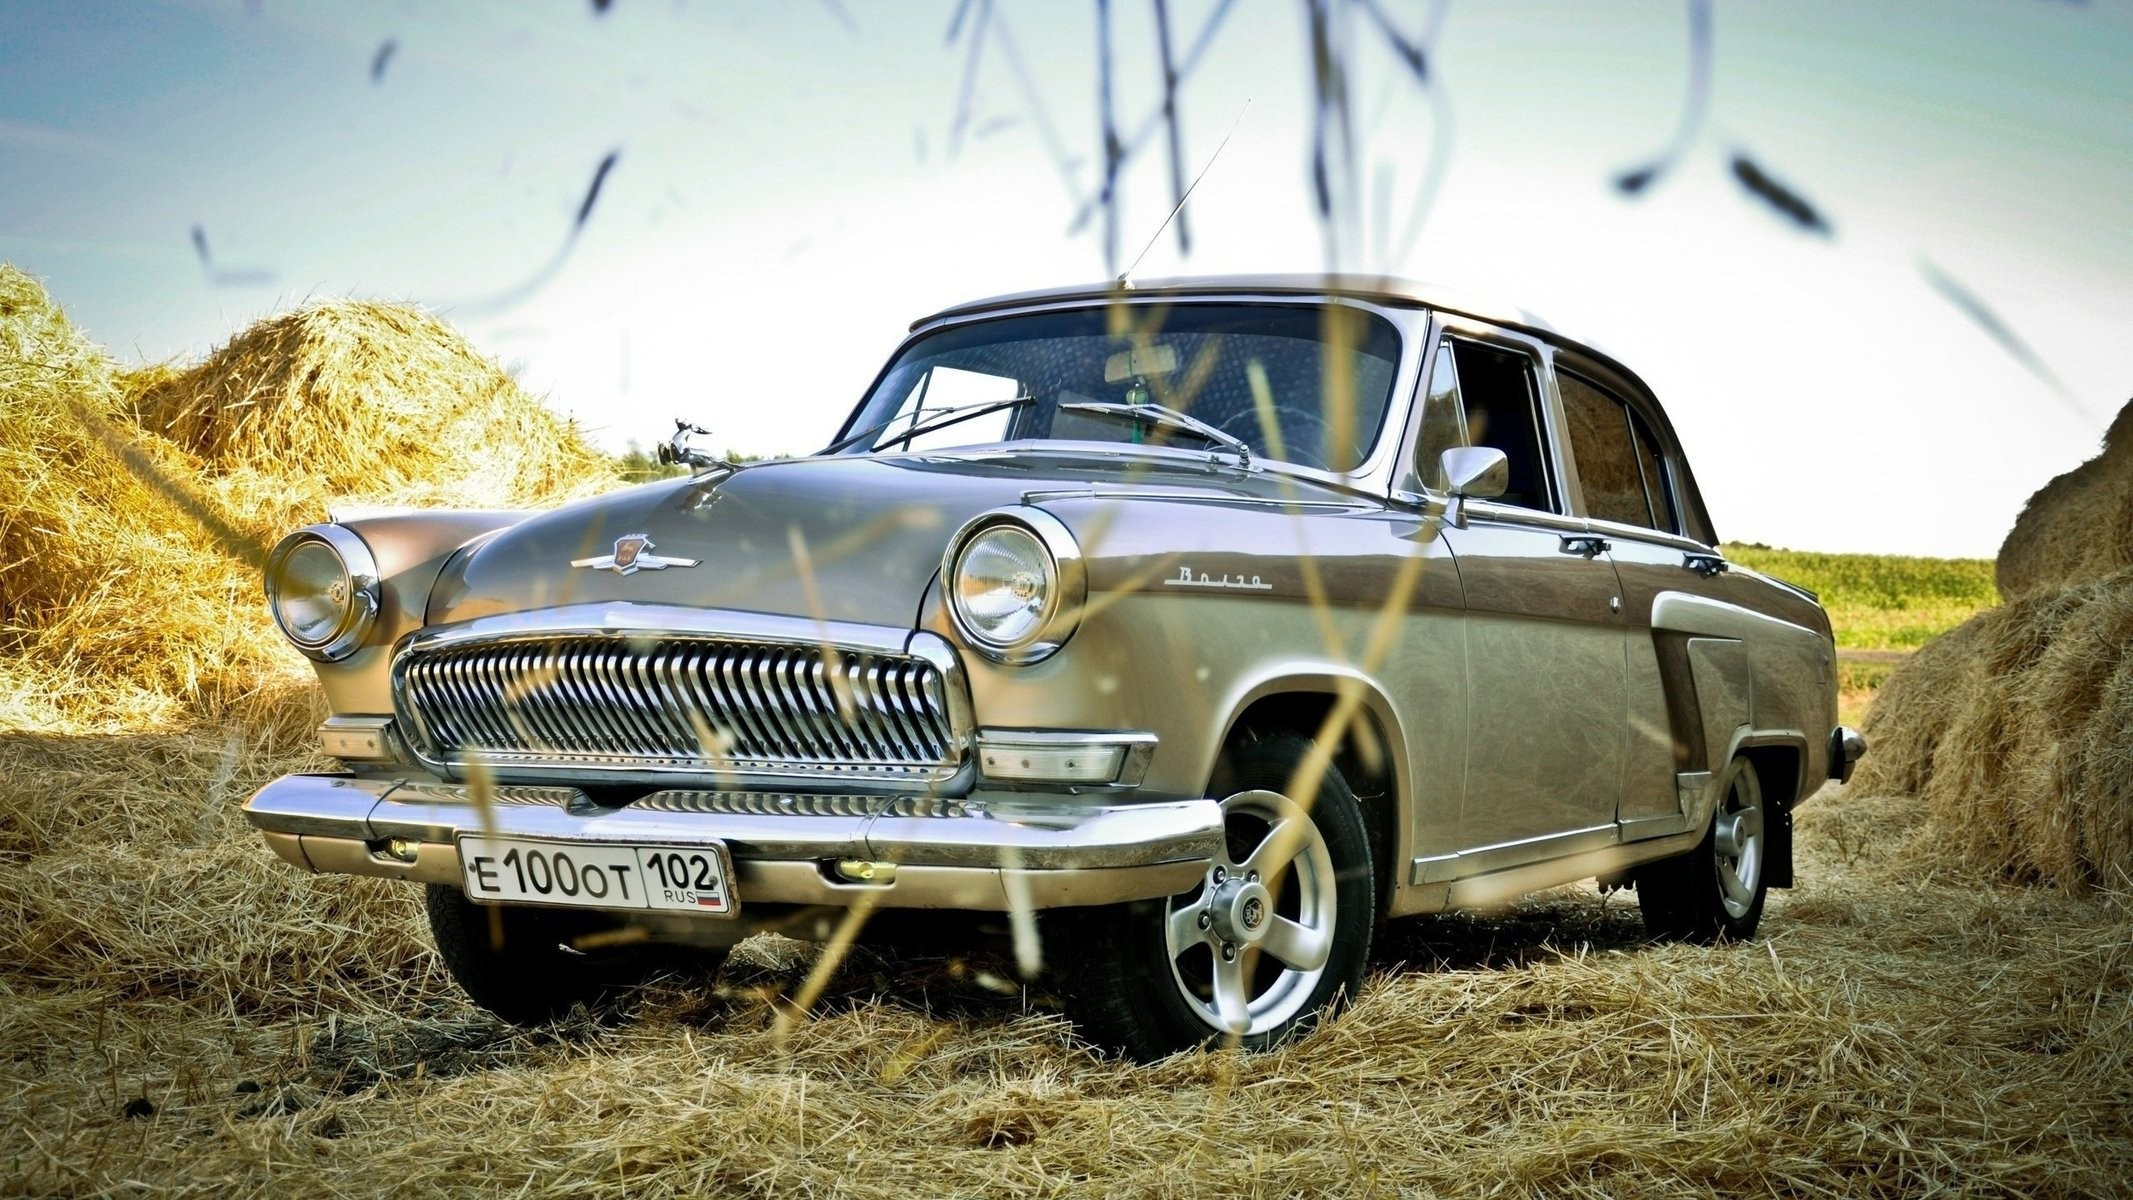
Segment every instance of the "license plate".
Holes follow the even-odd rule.
[[[684,846],[565,842],[468,834],[458,838],[464,886],[469,899],[493,903],[523,903],[621,909],[654,909],[724,916],[735,913],[737,902],[731,891],[731,861],[723,843]]]

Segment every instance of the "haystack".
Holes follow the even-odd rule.
[[[1995,575],[2002,596],[2008,598],[2102,577],[2133,566],[2133,403],[2129,403],[2115,418],[2105,435],[2099,455],[2050,481],[2030,498],[1998,552]]]
[[[0,652],[20,653],[0,678],[0,726],[32,722],[20,709],[33,698],[51,699],[55,678],[84,665],[164,691],[185,691],[235,653],[231,607],[256,608],[256,588],[239,584],[240,568],[184,510],[195,495],[157,482],[194,479],[198,466],[170,444],[139,436],[121,413],[123,392],[118,368],[66,320],[35,280],[10,267],[0,265]]]
[[[562,420],[526,395],[513,380],[442,320],[415,307],[371,302],[327,300],[253,324],[197,367],[146,386],[137,401],[139,423],[199,457],[215,472],[303,478],[316,490],[395,503],[435,503],[493,507],[550,501],[613,483],[613,466]]]
[[[273,539],[343,503],[507,507],[544,505],[616,485],[615,466],[435,317],[405,307],[347,302],[318,304],[257,323],[197,367],[123,370],[71,325],[35,278],[0,263],[0,729],[139,722],[173,706],[242,695],[270,676],[302,670],[267,622],[257,569]]]
[[[2101,456],[2052,481],[2032,497],[2002,549],[1996,574],[2007,603],[1984,612],[1922,649],[1889,678],[1865,723],[1871,750],[1852,786],[1860,791],[1919,796],[1929,817],[1918,835],[1929,858],[2008,880],[2133,895],[2133,403],[2112,424]]]

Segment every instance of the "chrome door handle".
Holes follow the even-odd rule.
[[[1592,558],[1611,549],[1611,544],[1604,539],[1596,536],[1578,535],[1563,535],[1560,540],[1560,549],[1563,553],[1580,555],[1588,558]]]

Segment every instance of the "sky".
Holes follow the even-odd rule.
[[[1108,243],[1103,217],[1076,223],[1103,180],[1100,29],[1094,0],[517,1],[510,3],[12,0],[0,9],[0,258],[39,276],[76,322],[123,360],[197,359],[258,318],[322,296],[406,300],[435,309],[604,446],[654,443],[686,416],[728,451],[801,454],[824,445],[914,318],[980,295],[1106,278],[1146,249],[1135,275],[1341,269],[1408,275],[1501,300],[1616,355],[1650,382],[1673,418],[1721,535],[1816,550],[1991,556],[2034,489],[2090,456],[2133,379],[2133,3],[2128,0],[1792,0],[1786,4],[1451,0],[1328,0],[1346,72],[1351,152],[1332,163],[1337,220],[1318,219],[1311,174],[1315,106],[1306,7],[1296,0],[1169,0],[1175,57],[1211,32],[1177,92],[1189,252],[1179,244],[1166,139],[1135,140],[1163,100],[1155,0],[1110,4],[1111,109],[1126,144]],[[1697,27],[1708,29],[1706,103],[1691,105]],[[1633,195],[1615,180],[1658,158],[1669,166]],[[1418,73],[1378,24],[1379,14],[1423,61]],[[1813,224],[1788,216],[1771,196],[1805,202]]]

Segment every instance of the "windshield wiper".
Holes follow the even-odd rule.
[[[1031,403],[1036,398],[1026,394],[1003,400],[976,403],[930,410],[934,418],[922,424],[916,424],[883,445],[902,443],[907,447],[912,439],[986,413]],[[900,421],[911,419],[917,415],[901,413],[838,441],[823,450],[821,454],[834,454],[863,442]]]
[[[1075,401],[1058,404],[1060,410],[1116,416],[1151,425],[1166,426],[1194,434],[1233,451],[1238,455],[1241,469],[1251,469],[1251,449],[1243,440],[1198,418],[1179,410],[1153,402],[1131,404],[1097,401]]]

